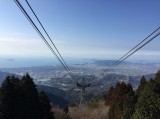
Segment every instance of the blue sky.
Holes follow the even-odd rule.
[[[153,31],[160,26],[160,13],[159,15],[160,7],[160,0],[111,0],[47,0],[28,0],[37,14],[39,18],[52,38],[55,44],[61,53],[63,57],[74,58],[91,58],[114,59],[118,58],[124,54],[142,40]],[[52,57],[51,53],[26,19],[14,2],[14,0],[1,0],[0,7],[0,57],[44,57]],[[142,59],[142,57],[148,59],[152,57],[159,59],[160,57],[160,36],[130,58]],[[30,14],[30,12],[25,3],[24,0],[20,0],[24,6],[27,10]]]

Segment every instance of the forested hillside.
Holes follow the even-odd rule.
[[[84,103],[83,105],[79,106],[75,104],[71,104],[63,108],[57,107],[51,107],[50,102],[48,98],[44,92],[38,92],[36,86],[33,81],[29,74],[24,75],[21,79],[14,76],[7,76],[3,82],[0,88],[0,119],[58,119],[85,119],[83,118],[92,119],[159,119],[160,115],[160,71],[158,71],[155,76],[148,81],[146,79],[143,75],[141,79],[137,90],[133,90],[133,89],[131,84],[126,84],[123,82],[117,82],[115,86],[111,86],[104,99],[94,99]],[[53,99],[54,101],[54,96]]]
[[[33,81],[29,74],[27,74],[23,76],[21,80],[18,78],[14,76],[7,76],[5,80],[3,82],[1,87],[0,88],[0,119],[54,119],[53,113],[51,111],[51,107],[50,102],[48,98],[45,94],[46,93],[42,92],[38,93],[36,86]]]
[[[118,82],[115,87],[111,87],[106,98],[106,105],[109,105],[109,111],[108,115],[109,119],[159,119],[160,117],[160,71],[158,71],[154,78],[152,78],[147,82],[144,76],[141,79],[140,84],[137,90],[133,91],[132,86],[129,84],[126,85],[124,82]]]

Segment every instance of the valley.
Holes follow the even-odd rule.
[[[157,70],[160,69],[160,63],[140,63],[124,62],[113,70],[108,72],[104,72],[103,70],[107,68],[109,66],[114,62],[116,61],[113,60],[95,60],[94,62],[88,63],[76,64],[70,65],[70,68],[74,74],[77,80],[81,80],[81,79],[86,77],[90,78],[91,87],[87,88],[86,91],[85,100],[89,100],[92,98],[102,98],[106,93],[110,86],[115,85],[117,81],[123,81],[126,83],[131,83],[134,89],[136,89],[139,83],[141,76],[144,75],[148,80],[152,77],[153,77]],[[43,66],[12,68],[1,68],[0,71],[2,72],[6,72],[14,74],[21,76],[22,76],[26,73],[29,73],[33,79],[38,88],[39,88],[46,91],[51,94],[56,95],[63,98],[69,102],[72,102],[79,103],[80,99],[81,90],[75,85],[76,81],[73,81],[67,73],[63,68],[62,66],[56,65],[54,66]],[[4,78],[4,76],[2,77],[0,78]]]

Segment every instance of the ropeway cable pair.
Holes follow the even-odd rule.
[[[159,27],[148,36],[143,40],[140,42],[134,47],[124,55],[118,60],[108,67],[108,68],[102,71],[107,72],[114,70],[114,68],[128,58],[142,48],[153,40],[160,35],[160,27]]]
[[[32,19],[25,9],[19,1],[20,0],[14,0],[17,5],[21,11],[25,16],[30,23],[42,39],[51,51],[55,56],[57,59],[62,65],[67,72],[74,81],[75,81],[75,77],[71,71],[67,64],[62,56],[53,42],[51,38],[44,27],[39,19],[31,6],[27,0],[25,0],[28,6],[37,20],[41,27],[45,33],[50,42],[50,43],[49,43],[42,33]],[[51,45],[49,44],[51,43]]]
[[[75,78],[75,77],[68,66],[60,53],[53,42],[51,38],[48,34],[46,30],[45,29],[37,16],[31,6],[27,0],[25,0],[28,6],[36,18],[38,22],[44,31],[48,38],[52,44],[52,46],[50,45],[44,36],[33,21],[29,15],[21,4],[18,0],[14,0],[17,5],[25,16],[36,31],[48,47],[55,56],[65,69],[74,81],[76,81]],[[153,40],[160,35],[160,27],[159,27],[148,36],[134,47],[124,55],[118,60],[108,67],[108,68],[102,71],[107,72],[108,72],[112,70],[118,65],[120,64],[125,60],[135,53],[149,43]],[[54,48],[51,47],[53,46]]]
[[[51,51],[55,56],[57,59],[62,65],[69,75],[70,75],[74,82],[76,82],[77,86],[81,88],[82,92],[81,94],[80,105],[83,101],[83,96],[85,93],[85,88],[89,87],[90,85],[90,83],[86,84],[87,83],[82,84],[82,83],[80,84],[77,79],[77,82],[75,78],[75,77],[66,63],[62,56],[53,42],[51,38],[44,27],[35,13],[33,9],[27,0],[25,0],[28,6],[37,20],[40,25],[45,33],[47,37],[50,41],[52,45],[50,45],[50,44],[39,29],[36,25],[32,19],[26,11],[22,5],[18,0],[14,0],[17,5],[22,12],[33,27],[45,43]],[[107,72],[111,70],[118,65],[135,53],[146,45],[158,36],[160,35],[160,27],[159,27],[143,40],[134,47],[124,55],[118,60],[111,65],[106,69],[102,71]]]

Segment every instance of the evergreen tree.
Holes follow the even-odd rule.
[[[160,70],[156,73],[155,78],[158,82],[159,80],[160,82]]]
[[[126,85],[123,81],[122,83],[118,82],[117,83],[111,96],[107,98],[109,98],[113,100],[111,101],[110,101],[109,105],[110,109],[109,107],[109,114],[108,112],[109,119],[120,119],[122,117],[123,111],[123,104],[126,93],[127,95],[128,90]]]
[[[143,90],[145,86],[145,85],[147,82],[144,76],[143,75],[140,81],[140,83],[137,90],[136,89],[136,94],[138,98],[140,94]]]
[[[132,87],[129,83],[127,86],[128,92],[125,96],[123,106],[123,110],[122,119],[130,119],[130,118],[133,114],[135,110],[136,98]]]
[[[10,76],[6,77],[6,80],[4,80],[0,89],[0,119],[18,119],[17,116],[18,110],[17,106],[19,106],[19,101],[18,103],[19,99],[18,100],[19,96],[18,98],[19,91],[18,93],[19,89],[19,85],[18,84],[20,80],[14,76]]]
[[[150,80],[146,85],[139,97],[136,106],[135,112],[132,118],[133,119],[159,119],[160,115],[160,91],[159,93],[160,87],[160,72],[157,72],[157,73],[154,80]]]
[[[39,97],[41,108],[43,111],[43,119],[55,119],[53,117],[53,113],[51,111],[51,107],[50,102],[48,98],[44,92],[40,92],[39,95]]]
[[[39,97],[38,96],[38,92],[36,88],[36,86],[33,81],[33,79],[28,75],[30,74],[27,74],[23,76],[21,82],[21,91],[23,92],[22,95],[23,100],[21,102],[22,106],[20,107],[22,107],[21,112],[23,116],[23,119],[43,119],[43,115],[42,111],[40,107]]]
[[[109,105],[112,100],[112,96],[114,91],[114,87],[112,85],[109,90],[108,91],[108,92],[106,96],[105,104],[108,105]]]
[[[51,107],[49,101],[47,97],[44,93],[40,93],[40,95],[38,95],[38,90],[37,92],[36,86],[33,81],[29,74],[27,74],[22,77],[22,80],[19,79],[13,76],[9,76],[4,80],[0,89],[0,119],[54,119],[52,114],[50,113]]]
[[[110,88],[106,102],[109,106],[109,111],[108,116],[109,114],[109,119],[159,119],[160,115],[160,71],[158,71],[154,79],[152,79],[148,82],[146,82],[146,80],[144,76],[141,78],[140,84],[135,94],[134,92],[131,85],[129,84],[126,86],[123,82],[121,83],[118,82],[115,87],[116,88]]]

